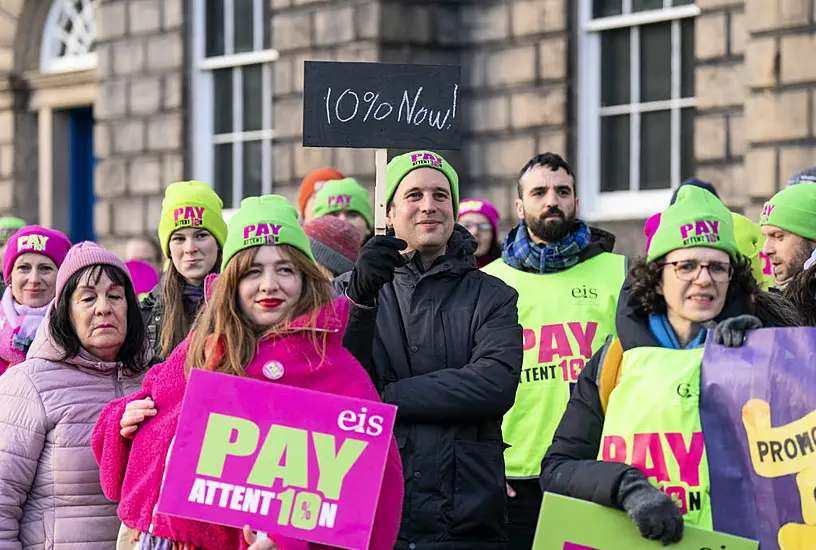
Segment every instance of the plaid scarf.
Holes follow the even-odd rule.
[[[576,265],[579,261],[579,255],[591,242],[590,230],[584,222],[577,220],[573,232],[559,242],[546,246],[534,243],[530,240],[524,220],[509,232],[502,246],[502,258],[509,266],[522,271],[541,274],[559,272]]]

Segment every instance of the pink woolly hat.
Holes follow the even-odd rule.
[[[5,283],[10,285],[10,277],[14,263],[19,256],[26,253],[37,253],[45,255],[56,263],[57,269],[61,266],[71,245],[70,241],[62,232],[35,225],[22,227],[9,238],[6,251],[3,257],[3,275]]]
[[[493,204],[488,201],[480,199],[465,199],[459,202],[458,218],[461,218],[464,214],[471,213],[479,213],[485,215],[488,219],[493,227],[493,231],[494,239],[498,239],[498,225],[500,217],[498,210]]]
[[[73,246],[68,252],[57,274],[56,287],[56,293],[54,304],[56,306],[66,283],[74,274],[89,266],[96,265],[110,265],[121,269],[128,278],[132,280],[130,273],[126,265],[119,257],[90,241],[84,241]]]
[[[131,260],[125,263],[134,285],[134,289],[138,300],[142,294],[150,293],[158,284],[160,277],[154,268],[149,263],[139,260]]]
[[[646,238],[645,254],[649,254],[648,253],[652,238],[659,226],[661,217],[661,213],[656,213],[649,218],[646,222],[644,226],[643,232]]]

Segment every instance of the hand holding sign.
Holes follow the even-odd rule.
[[[120,423],[122,437],[131,438],[138,429],[138,425],[147,418],[155,416],[158,412],[153,401],[149,396],[144,399],[133,401],[127,404]]]
[[[649,540],[641,536],[626,515],[617,510],[588,502],[550,493],[545,493],[539,518],[533,550],[657,550],[663,547],[660,542]],[[685,525],[683,539],[670,547],[679,550],[757,550],[758,542],[711,531],[690,525]]]
[[[391,236],[377,235],[368,241],[360,251],[357,262],[349,282],[348,297],[357,304],[373,305],[382,287],[393,280],[395,268],[405,264],[400,252],[408,247],[405,241]]]
[[[245,542],[251,546],[246,550],[279,550],[279,547],[273,543],[270,539],[258,537],[252,529],[246,524],[243,529],[243,534]]]

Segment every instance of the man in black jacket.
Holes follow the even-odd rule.
[[[477,270],[473,254],[478,244],[468,231],[454,223],[458,204],[458,176],[443,157],[422,150],[397,157],[388,164],[387,223],[394,236],[376,236],[365,245],[352,272],[335,283],[353,302],[343,344],[365,365],[384,401],[398,407],[395,432],[405,471],[405,497],[397,550],[503,550],[507,549],[505,483],[501,418],[514,402],[522,360],[522,331],[517,319],[517,293],[501,281]]]

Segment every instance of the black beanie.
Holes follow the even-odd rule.
[[[719,199],[719,195],[714,187],[710,182],[706,182],[699,179],[695,177],[692,177],[682,182],[680,186],[675,190],[671,198],[670,205],[674,204],[676,200],[678,192],[681,187],[685,185],[691,185],[707,190]]]

